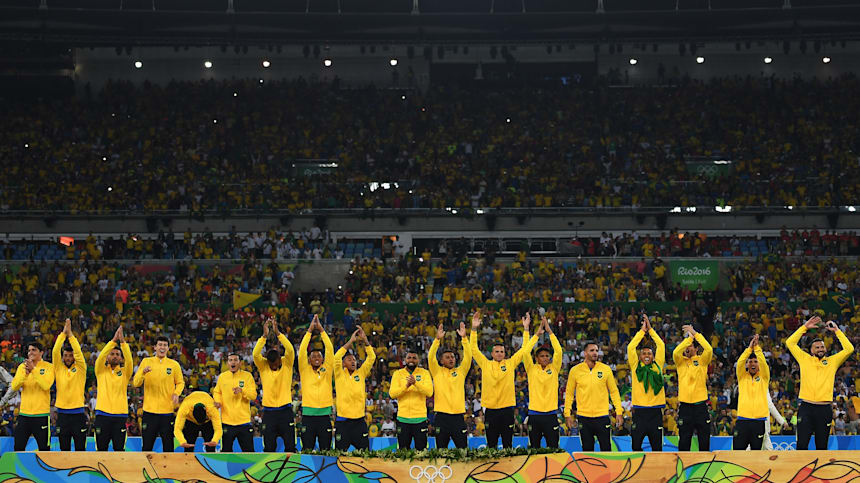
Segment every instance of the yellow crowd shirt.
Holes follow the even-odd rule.
[[[11,386],[13,391],[21,390],[21,402],[19,410],[19,415],[30,416],[47,416],[50,412],[50,390],[54,382],[54,371],[51,364],[42,360],[36,364],[32,371],[27,375],[24,362],[17,367]]]
[[[309,362],[308,353],[308,348],[311,336],[310,332],[306,332],[301,342],[298,357],[298,364],[300,373],[302,397],[302,416],[310,416],[329,415],[333,404],[332,389],[332,384],[334,364],[334,352],[331,340],[325,331],[321,331],[321,337],[324,347],[324,360],[318,370],[314,370]]]
[[[250,402],[257,398],[257,386],[253,376],[250,372],[239,370],[234,373],[228,370],[221,373],[212,392],[213,401],[221,405],[221,419],[223,424],[234,426],[250,424],[251,420],[250,409]],[[237,387],[241,390],[237,395],[233,390]]]
[[[644,337],[644,331],[638,330],[629,344],[627,348],[628,363],[631,371],[632,387],[632,403],[634,407],[646,408],[659,407],[665,406],[665,386],[656,395],[651,389],[646,393],[643,383],[638,380],[636,374],[636,370],[640,364],[637,347]],[[665,363],[665,344],[653,328],[648,332],[655,345],[656,349],[654,353],[654,361],[658,370],[662,373]]]
[[[273,371],[262,352],[266,342],[266,337],[261,337],[257,342],[252,353],[254,363],[258,370],[263,391],[262,404],[264,408],[281,408],[292,403],[292,392],[293,366],[295,358],[295,350],[285,334],[279,334],[278,339],[286,351],[281,359],[281,366],[277,371]]]
[[[808,330],[805,326],[801,326],[785,341],[786,345],[800,366],[801,379],[800,384],[799,399],[811,402],[832,402],[835,375],[839,367],[853,354],[854,346],[840,329],[836,331],[836,336],[842,346],[842,350],[832,356],[824,357],[820,359],[801,349],[798,345],[799,340]]]
[[[193,415],[193,409],[196,404],[204,404],[208,418],[212,423],[214,431],[213,438],[209,441],[216,443],[221,440],[223,432],[221,417],[219,412],[215,406],[212,396],[202,391],[195,391],[190,394],[182,401],[177,412],[174,427],[174,436],[180,444],[188,443],[183,434],[183,430],[187,420],[195,424],[200,425],[205,424],[205,421],[197,421]]]
[[[713,356],[713,349],[706,339],[700,333],[696,333],[695,339],[703,348],[702,354],[688,358],[683,355],[686,348],[692,345],[694,339],[686,336],[673,352],[673,357],[678,375],[678,398],[680,402],[692,404],[703,402],[708,400],[707,386],[708,368]]]
[[[58,410],[82,410],[84,406],[84,394],[86,378],[86,363],[79,343],[76,337],[72,336],[69,340],[70,345],[73,349],[74,361],[71,367],[66,367],[62,360],[62,347],[67,338],[65,333],[61,333],[57,338],[52,351],[52,361],[55,374],[56,394],[55,405]]]
[[[106,363],[107,357],[112,350],[118,346],[112,339],[105,346],[100,353],[95,363],[95,372],[97,383],[97,393],[96,412],[111,416],[128,417],[128,397],[127,388],[132,376],[134,364],[132,353],[128,343],[121,344],[121,351],[123,355],[123,365],[117,365],[116,370]]]
[[[760,346],[756,346],[755,353],[759,366],[759,372],[753,377],[746,371],[745,363],[753,352],[748,348],[741,354],[736,366],[738,386],[738,398],[737,417],[745,419],[759,419],[763,420],[769,416],[769,409],[767,395],[770,378],[769,369]]]
[[[365,347],[366,355],[364,362],[351,375],[342,365],[343,358],[346,354],[346,350],[342,348],[337,351],[334,356],[334,376],[337,399],[337,417],[348,419],[359,419],[365,417],[366,393],[366,379],[372,371],[376,355],[371,345]]]
[[[461,341],[463,350],[463,355],[460,364],[451,369],[441,366],[438,361],[437,355],[440,344],[438,339],[434,339],[429,350],[428,358],[429,362],[429,371],[432,377],[434,386],[434,409],[436,413],[455,414],[460,415],[465,413],[465,380],[472,363],[472,353],[470,344],[467,338],[463,337]]]
[[[487,359],[479,349],[477,339],[477,331],[472,330],[470,340],[473,356],[482,372],[481,389],[482,406],[487,409],[500,409],[514,407],[516,403],[514,381],[516,368],[537,342],[537,335],[530,338],[523,337],[524,345],[512,357],[499,362]]]
[[[427,404],[426,399],[433,395],[433,383],[431,373],[424,368],[416,367],[412,374],[415,378],[415,383],[407,388],[407,377],[411,374],[407,368],[399,369],[393,374],[389,391],[390,396],[398,401],[397,420],[406,423],[416,423],[423,422],[427,417]]]
[[[153,414],[174,414],[173,395],[180,396],[185,385],[180,366],[176,361],[167,357],[161,358],[154,356],[142,360],[133,378],[134,387],[143,387],[143,411]],[[148,367],[152,368],[149,373],[144,374],[144,370]]]
[[[564,417],[571,417],[573,401],[576,401],[577,409],[577,415],[585,417],[601,417],[609,415],[609,404],[610,400],[616,413],[622,413],[620,395],[612,369],[604,363],[597,361],[592,369],[584,361],[571,368],[565,392]]]
[[[562,348],[555,334],[549,334],[553,352],[552,362],[543,369],[533,358],[531,354],[526,354],[522,360],[527,373],[528,379],[529,403],[529,412],[539,413],[556,412],[558,408],[559,376],[562,366]],[[529,339],[529,332],[524,332],[524,340]]]

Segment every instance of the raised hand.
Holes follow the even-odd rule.
[[[264,338],[268,338],[269,334],[269,320],[265,320],[263,323],[263,336]]]
[[[66,336],[67,338],[71,338],[72,336],[71,322],[70,318],[66,318],[65,321],[63,332]]]
[[[826,323],[826,329],[831,332],[835,332],[840,329],[839,328],[837,324],[833,321],[831,320]]]
[[[318,314],[315,314],[312,320],[311,327],[316,329],[318,331],[322,333],[323,329],[319,320]]]
[[[120,343],[120,341],[122,334],[122,326],[119,326],[115,332],[115,334],[112,340],[112,341],[116,343]]]
[[[692,325],[688,324],[687,325],[683,325],[682,328],[686,337],[693,337],[696,335],[696,331],[694,329]]]
[[[361,326],[358,326],[358,327],[357,331],[360,338],[364,343],[366,345],[370,345],[369,341],[367,337],[366,333]]]
[[[546,317],[546,315],[542,315],[541,317],[541,321],[542,329],[543,330],[547,333],[552,334],[552,330],[551,325]]]
[[[121,325],[118,329],[119,336],[119,340],[121,344],[125,343],[124,334],[122,327]]]
[[[650,325],[650,321],[647,315],[643,313],[642,324],[642,331],[649,334],[651,326]]]
[[[273,317],[270,318],[271,322],[273,331],[276,336],[276,337],[281,335],[281,333],[279,330],[277,320]]]
[[[482,319],[480,313],[480,309],[477,309],[473,315],[472,318],[472,329],[474,330],[480,327]]]
[[[464,322],[460,322],[459,329],[458,327],[457,334],[462,338],[466,337],[466,329],[465,324]]]
[[[443,339],[444,337],[445,332],[443,328],[443,324],[439,323],[437,328],[436,335],[436,339],[439,340]]]
[[[531,319],[530,312],[527,311],[525,316],[521,319],[523,327],[525,331],[529,331],[530,327]]]
[[[821,322],[821,321],[820,317],[816,315],[812,317],[804,323],[804,326],[808,329],[816,328]]]
[[[759,339],[759,335],[757,333],[752,339],[750,343],[749,347],[751,350],[755,350],[755,349],[758,344]]]

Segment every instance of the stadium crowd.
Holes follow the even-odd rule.
[[[0,117],[0,165],[8,177],[0,193],[0,210],[63,210],[81,212],[182,210],[187,212],[280,209],[296,212],[316,208],[362,208],[700,206],[841,206],[858,199],[860,179],[855,132],[859,81],[854,75],[825,80],[717,79],[706,83],[685,79],[670,87],[613,88],[600,83],[588,88],[540,89],[487,92],[449,86],[430,87],[426,92],[374,89],[341,89],[339,83],[233,81],[134,85],[116,81],[76,99],[4,103]],[[730,160],[727,176],[703,174],[687,166],[686,155]],[[303,159],[327,166],[303,170]]]
[[[250,354],[266,317],[274,316],[295,346],[312,316],[318,315],[339,348],[359,324],[367,334],[378,358],[368,380],[367,417],[371,435],[388,435],[394,427],[395,402],[388,393],[391,372],[403,367],[407,343],[427,351],[440,323],[451,330],[469,319],[471,307],[487,305],[481,345],[500,339],[515,349],[523,343],[517,321],[527,308],[539,304],[562,342],[563,377],[574,363],[581,360],[585,340],[598,340],[603,363],[609,364],[618,376],[626,418],[620,434],[630,433],[630,371],[622,348],[637,329],[639,315],[651,301],[676,301],[669,310],[650,309],[653,325],[671,353],[682,337],[680,325],[692,322],[708,337],[715,351],[708,378],[713,435],[727,434],[733,426],[736,399],[733,365],[752,333],[759,333],[773,374],[771,388],[775,404],[790,423],[796,415],[799,372],[781,343],[821,301],[837,304],[820,315],[845,327],[857,327],[860,317],[851,303],[858,295],[858,264],[844,260],[792,262],[776,258],[729,265],[728,288],[716,292],[679,290],[668,283],[664,264],[658,259],[627,264],[580,262],[568,265],[521,255],[509,264],[486,264],[486,260],[447,257],[435,262],[413,256],[385,261],[356,259],[344,286],[317,294],[289,294],[290,268],[253,259],[231,271],[197,266],[194,261],[178,263],[167,272],[143,273],[135,267],[95,262],[76,264],[26,264],[0,278],[0,293],[7,309],[0,314],[0,361],[10,372],[22,359],[27,341],[36,340],[50,348],[66,317],[72,318],[88,365],[87,392],[92,399],[94,392],[93,364],[99,349],[121,323],[126,331],[136,362],[151,354],[155,337],[164,334],[170,339],[170,356],[179,361],[187,380],[186,391],[211,390],[231,351],[242,355],[244,368],[256,374]],[[860,375],[856,361],[850,360],[837,373],[834,409],[836,434],[858,434]],[[483,435],[485,425],[479,380],[473,367],[466,381],[469,434]],[[677,433],[677,380],[668,359],[666,434]],[[525,374],[519,368],[516,380],[518,434],[524,434],[528,403]],[[262,305],[233,311],[229,304],[233,289],[264,294]],[[140,432],[141,390],[130,388],[129,435]],[[415,310],[389,311],[366,302],[425,302]],[[15,425],[15,400],[3,412],[3,427]],[[261,421],[259,399],[251,404],[257,433]],[[847,331],[855,344],[860,343],[856,329]],[[611,302],[638,302],[631,309]],[[564,302],[595,302],[599,304],[571,305]],[[577,432],[560,421],[565,433]],[[823,335],[829,348],[833,341],[829,334]],[[774,434],[784,429],[774,423]],[[88,407],[91,417],[95,400]]]

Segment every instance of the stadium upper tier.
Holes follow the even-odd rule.
[[[373,208],[490,209],[504,207],[681,207],[750,206],[809,207],[853,206],[858,199],[860,169],[856,134],[860,83],[854,76],[825,81],[783,82],[772,79],[725,79],[705,84],[679,79],[669,87],[612,88],[602,85],[551,90],[527,89],[492,91],[437,86],[426,91],[375,89],[343,90],[338,85],[299,81],[285,82],[176,83],[163,87],[118,83],[71,100],[4,104],[0,109],[0,165],[6,174],[0,193],[0,209],[87,212],[234,211],[239,210],[300,212],[325,208]]]

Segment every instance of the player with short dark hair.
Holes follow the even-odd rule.
[[[152,451],[156,438],[161,437],[163,452],[173,451],[174,417],[174,408],[179,405],[179,397],[182,393],[185,386],[183,375],[179,363],[168,357],[169,341],[166,336],[157,336],[155,347],[155,356],[143,358],[133,379],[134,387],[143,387],[142,446],[143,451]]]
[[[826,345],[822,339],[816,337],[810,344],[810,353],[803,351],[798,345],[800,338],[811,329],[819,326],[822,322],[819,316],[814,316],[800,327],[786,340],[785,344],[800,366],[800,389],[799,394],[800,404],[797,414],[797,450],[807,450],[811,436],[815,434],[815,446],[817,450],[827,450],[833,414],[832,408],[833,392],[836,373],[841,365],[853,354],[854,346],[833,321],[827,321],[826,329],[835,335],[843,349],[832,356],[828,356]]]
[[[366,379],[370,374],[375,362],[375,353],[363,329],[359,326],[345,345],[334,354],[334,376],[337,399],[337,410],[335,426],[335,447],[340,450],[345,451],[349,449],[350,445],[357,449],[369,449],[368,428],[365,419],[365,401],[367,396]],[[362,365],[358,368],[356,355],[349,351],[357,338],[365,344],[366,357]]]
[[[322,326],[316,314],[313,319],[301,342],[298,355],[298,362],[301,382],[302,402],[302,419],[301,438],[303,451],[312,451],[318,442],[320,451],[331,449],[332,437],[331,415],[333,402],[332,391],[332,384],[334,368],[334,352],[332,342]],[[325,352],[315,349],[308,352],[311,336],[316,331],[320,333]]]
[[[55,374],[56,394],[55,405],[57,412],[57,432],[61,451],[70,451],[73,440],[76,451],[86,451],[87,423],[87,417],[85,413],[84,397],[87,367],[80,344],[72,332],[71,325],[71,320],[67,318],[62,332],[58,335],[52,351],[52,361]]]
[[[21,402],[17,422],[14,429],[14,451],[24,451],[30,436],[34,437],[40,451],[50,451],[50,389],[54,382],[55,375],[53,365],[43,360],[44,347],[38,342],[34,341],[27,345],[28,355],[26,360],[18,366],[10,387],[15,391],[21,388]]]
[[[293,364],[295,359],[295,350],[287,337],[279,331],[276,320],[271,317],[263,322],[263,334],[258,340],[252,352],[254,363],[259,372],[263,395],[262,402],[262,433],[265,452],[275,452],[277,448],[277,437],[282,438],[286,452],[296,452],[295,422],[292,401]],[[263,349],[270,334],[270,326],[285,351],[283,357],[278,349],[270,348],[263,357]],[[241,447],[243,438],[245,439],[243,450],[250,444],[239,427],[238,432]],[[231,436],[235,431],[231,428]],[[252,427],[248,433],[254,432]],[[240,420],[244,421],[244,414]],[[254,444],[251,438],[250,445]]]
[[[456,364],[456,354],[452,348],[447,348],[442,351],[441,362],[437,359],[437,354],[445,333],[442,324],[438,325],[436,337],[430,347],[428,357],[429,370],[434,384],[434,407],[435,413],[434,424],[436,431],[436,442],[437,448],[447,448],[452,440],[456,448],[468,448],[467,431],[464,417],[465,413],[465,382],[472,363],[471,347],[467,338],[465,324],[461,322],[457,333],[460,338],[463,352],[462,358],[459,365]],[[473,314],[473,319],[480,316],[479,310]]]
[[[628,345],[627,349],[628,363],[632,372],[632,397],[633,409],[632,446],[633,451],[642,451],[643,438],[648,437],[652,451],[662,451],[663,425],[663,418],[662,409],[666,405],[663,368],[665,363],[665,345],[657,333],[651,326],[647,315],[643,315],[642,329],[638,331]],[[639,346],[646,334],[650,336],[652,342]]]

